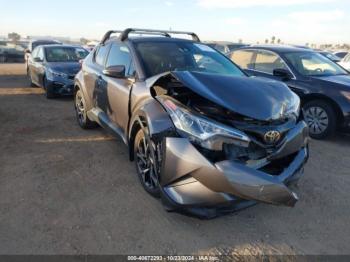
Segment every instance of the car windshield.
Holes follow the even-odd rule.
[[[321,52],[321,54],[322,54],[326,57],[334,61],[340,61],[341,59],[335,55],[331,53],[327,52]]]
[[[240,76],[244,76],[244,73],[228,59],[214,49],[206,45],[197,43],[187,42],[160,42],[154,41],[152,42],[148,41],[144,42],[135,43],[135,47],[141,58],[145,71],[147,77],[149,77],[166,72],[173,71],[193,71]]]
[[[305,76],[325,76],[344,75],[348,74],[347,72],[335,63],[318,53],[310,52],[292,52],[294,53],[289,53],[285,55],[286,57],[299,73]]]
[[[82,59],[83,59],[89,54],[88,51],[82,48],[68,47],[48,47],[50,48],[46,48],[46,58],[48,62],[77,62]]]

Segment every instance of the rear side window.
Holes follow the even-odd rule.
[[[235,51],[230,54],[230,59],[238,65],[243,69],[253,69],[252,59],[253,59],[254,52],[250,50],[238,50],[240,51]]]
[[[254,69],[258,71],[270,74],[272,74],[275,69],[288,69],[283,60],[277,55],[271,52],[263,51],[258,51],[256,57]]]
[[[35,58],[37,57],[38,49],[40,48],[35,48],[37,49],[34,49],[32,53],[32,57]]]
[[[224,45],[222,45],[216,44],[215,47],[215,49],[223,53],[227,52],[226,51],[226,49]]]
[[[109,45],[100,45],[95,54],[95,61],[98,65],[103,66],[104,66],[106,57],[109,49]]]
[[[106,67],[122,65],[125,66],[125,71],[127,76],[133,75],[134,73],[134,69],[130,52],[127,46],[120,44],[112,44],[112,46],[107,59],[106,66]]]

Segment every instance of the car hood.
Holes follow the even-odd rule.
[[[316,77],[312,77],[314,78],[321,81],[325,82],[329,82],[338,84],[342,85],[347,86],[350,88],[350,75],[337,75],[335,76],[330,76]]]
[[[199,95],[233,112],[238,113],[247,117],[263,121],[269,121],[279,119],[284,115],[286,109],[292,104],[299,100],[298,96],[294,93],[283,83],[263,78],[253,78],[204,73],[183,71],[170,72],[176,79],[184,84],[188,88]]]
[[[47,66],[54,71],[71,75],[73,75],[77,74],[80,70],[81,66],[79,62],[49,62],[51,63],[47,63]]]

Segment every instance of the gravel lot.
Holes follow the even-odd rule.
[[[301,200],[294,209],[261,204],[241,212],[211,220],[202,220],[164,211],[161,203],[146,194],[139,183],[132,163],[128,161],[127,149],[120,140],[111,138],[103,129],[84,131],[78,127],[73,110],[73,101],[69,98],[48,100],[43,96],[41,88],[30,88],[25,75],[23,64],[0,64],[0,121],[0,254],[195,254],[199,253],[254,254],[258,253],[289,254],[350,254],[350,136],[341,134],[330,141],[311,141],[311,158],[306,168],[306,173],[299,186]]]

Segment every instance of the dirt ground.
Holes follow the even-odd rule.
[[[103,129],[84,131],[77,125],[73,109],[73,102],[70,98],[46,100],[40,88],[30,88],[25,75],[23,64],[5,64],[0,67],[0,254],[202,254],[210,252],[217,254],[251,254],[259,253],[290,254],[350,254],[350,135],[339,134],[331,141],[311,141],[311,157],[299,186],[301,200],[294,209],[261,204],[241,212],[211,220],[201,220],[174,213],[168,213],[163,209],[162,204],[145,193],[138,181],[133,164],[129,162],[127,149],[120,140],[109,137]]]

